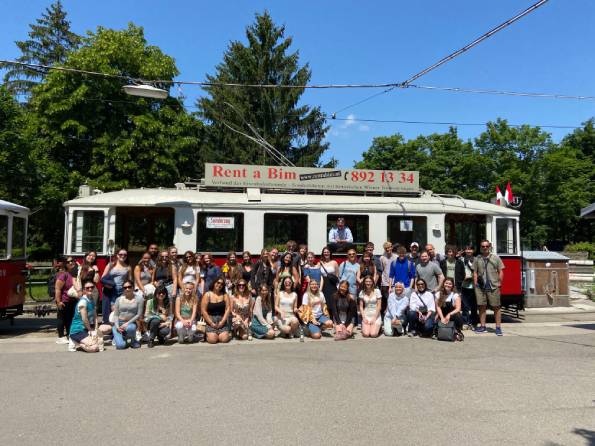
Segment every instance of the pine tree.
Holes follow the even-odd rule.
[[[20,62],[52,66],[63,63],[66,59],[68,52],[78,47],[81,42],[81,37],[70,31],[70,23],[66,18],[66,13],[60,0],[58,0],[47,8],[40,18],[36,20],[37,24],[30,24],[31,31],[28,33],[29,39],[15,42],[21,52],[21,56],[16,59]],[[12,65],[6,65],[7,70],[4,77],[5,85],[12,94],[29,94],[32,88],[37,84],[39,79],[47,73],[47,69]]]
[[[328,146],[323,140],[327,129],[324,116],[318,107],[312,108],[306,105],[297,105],[305,89],[301,88],[255,88],[214,86],[205,88],[210,97],[203,97],[197,102],[201,115],[209,124],[207,135],[213,156],[212,161],[254,164],[279,164],[268,152],[245,136],[233,131],[229,127],[253,137],[252,127],[269,143],[296,165],[313,166],[319,165],[321,156]],[[231,42],[220,64],[216,67],[216,74],[207,76],[208,81],[214,83],[267,84],[297,86],[306,84],[310,80],[311,74],[308,64],[299,67],[299,52],[288,53],[293,38],[285,36],[285,27],[275,25],[269,13],[257,14],[255,22],[246,29],[247,46],[238,41]]]

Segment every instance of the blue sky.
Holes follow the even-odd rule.
[[[293,37],[293,50],[299,50],[301,63],[310,63],[313,83],[380,83],[401,81],[469,42],[489,29],[528,7],[535,0],[500,0],[496,2],[464,0],[391,1],[361,2],[346,0],[308,1],[227,1],[209,2],[181,0],[174,2],[157,1],[105,0],[99,2],[64,0],[74,32],[83,33],[99,26],[123,29],[129,21],[144,27],[148,41],[176,59],[181,80],[204,80],[205,73],[213,73],[231,39],[244,41],[245,27],[253,21],[255,13],[268,9],[276,22],[286,26],[286,33]],[[552,0],[536,11],[459,57],[418,80],[419,84],[595,96],[595,26],[595,0]],[[502,117],[516,124],[575,126],[595,115],[595,101],[540,99],[398,89],[338,114],[342,118],[482,123]],[[331,128],[327,136],[331,148],[328,154],[337,157],[341,167],[351,167],[369,147],[374,137],[401,133],[407,138],[448,130],[444,125],[381,123],[349,121],[330,121]],[[19,56],[14,41],[27,38],[28,27],[52,1],[37,0],[3,0],[0,20],[0,59],[10,59]],[[373,93],[368,90],[334,90],[330,91],[308,91],[303,97],[304,103],[321,106],[322,110],[330,114]],[[465,139],[477,136],[484,127],[459,126],[459,135]],[[197,87],[183,87],[189,106],[204,92]],[[571,130],[547,129],[557,141]]]

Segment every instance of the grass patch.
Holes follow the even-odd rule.
[[[47,285],[43,284],[38,285],[31,285],[31,289],[27,284],[26,287],[26,300],[31,300],[41,302],[52,300],[48,294]]]

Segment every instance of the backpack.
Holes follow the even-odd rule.
[[[51,275],[48,280],[48,289],[47,287],[48,294],[51,299],[55,299],[55,287],[57,276],[60,272],[56,272]]]
[[[454,321],[450,321],[446,324],[445,324],[438,320],[437,337],[438,340],[445,341],[454,342],[456,338],[456,330]]]

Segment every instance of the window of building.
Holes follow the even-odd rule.
[[[328,214],[327,217],[326,239],[328,243],[328,234],[332,228],[336,228],[337,222],[337,218],[342,217],[345,221],[345,226],[349,228],[352,234],[354,245],[363,246],[369,241],[369,215],[357,215],[335,214]]]
[[[515,219],[503,218],[498,218],[496,221],[496,243],[497,253],[508,254],[517,254],[517,222]]]
[[[243,251],[244,239],[244,213],[239,213],[198,212],[197,217],[197,252],[227,252],[231,251],[238,252]]]
[[[264,243],[267,248],[277,247],[284,250],[285,245],[288,240],[293,240],[300,244],[307,244],[308,240],[308,217],[306,214],[268,213],[264,215]]]
[[[104,225],[104,211],[73,211],[71,238],[71,251],[79,253],[91,251],[101,252],[103,249]]]
[[[4,215],[0,215],[0,259],[6,259],[8,254],[7,252],[8,238],[8,216]]]
[[[418,242],[422,250],[427,242],[427,218],[419,216],[387,216],[387,238],[394,244],[404,245],[408,250],[412,242]]]
[[[21,258],[25,257],[26,237],[26,219],[18,217],[13,217],[12,232],[12,241],[11,258]]]

